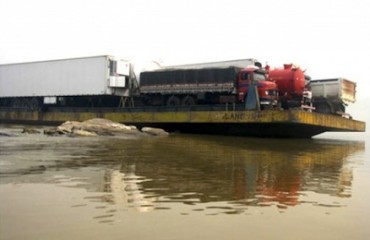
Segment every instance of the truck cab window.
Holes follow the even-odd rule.
[[[249,73],[247,72],[241,74],[241,79],[244,80],[249,80]]]
[[[266,80],[266,79],[265,75],[261,73],[256,73],[256,71],[253,75],[254,81],[262,80]]]

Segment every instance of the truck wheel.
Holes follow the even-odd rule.
[[[189,95],[187,96],[182,99],[182,105],[187,106],[195,105],[196,103],[196,101],[194,97],[193,96],[189,96]]]
[[[335,112],[333,113],[337,114],[338,112],[341,113],[345,113],[345,106],[343,104],[337,103],[335,105],[334,103]]]
[[[314,107],[317,109],[314,111],[321,113],[327,114],[331,114],[333,113],[332,108],[329,104],[330,103],[324,102],[320,102],[322,103],[318,103],[314,104]]]
[[[180,105],[180,99],[176,96],[173,96],[169,97],[166,103],[167,106],[176,106]]]

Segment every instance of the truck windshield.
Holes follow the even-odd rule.
[[[255,72],[253,75],[254,81],[262,80],[266,80],[265,74]]]

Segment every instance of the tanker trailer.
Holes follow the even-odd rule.
[[[308,80],[309,82],[309,77],[298,67],[291,64],[284,64],[284,68],[276,68],[270,70],[268,66],[267,68],[269,79],[277,84],[278,88],[279,95],[279,99],[283,108],[286,109],[301,107],[302,103],[303,93],[304,95],[305,87]]]

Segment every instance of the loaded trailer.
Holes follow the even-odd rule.
[[[130,62],[111,56],[106,55],[102,56],[98,56],[66,59],[34,62],[10,64],[0,65],[0,107],[25,107],[34,110],[44,105],[61,106],[70,106],[91,107],[100,105],[117,106],[123,102],[120,100],[126,100],[133,96],[134,90],[137,83]]]
[[[329,114],[345,115],[345,107],[352,103],[356,102],[356,83],[350,80],[343,78],[333,78],[329,79],[322,79],[312,80],[309,82],[309,86],[312,92],[313,104],[317,112]]]
[[[272,108],[277,106],[277,87],[275,83],[271,81],[267,81],[266,72],[259,67],[250,65],[243,68],[233,66],[229,66],[197,68],[195,65],[194,68],[168,68],[152,71],[145,71],[140,74],[140,91],[141,95],[145,100],[145,105],[189,106],[201,104],[233,104],[246,103],[248,94],[252,84],[256,87],[258,93],[259,107],[264,108]]]

